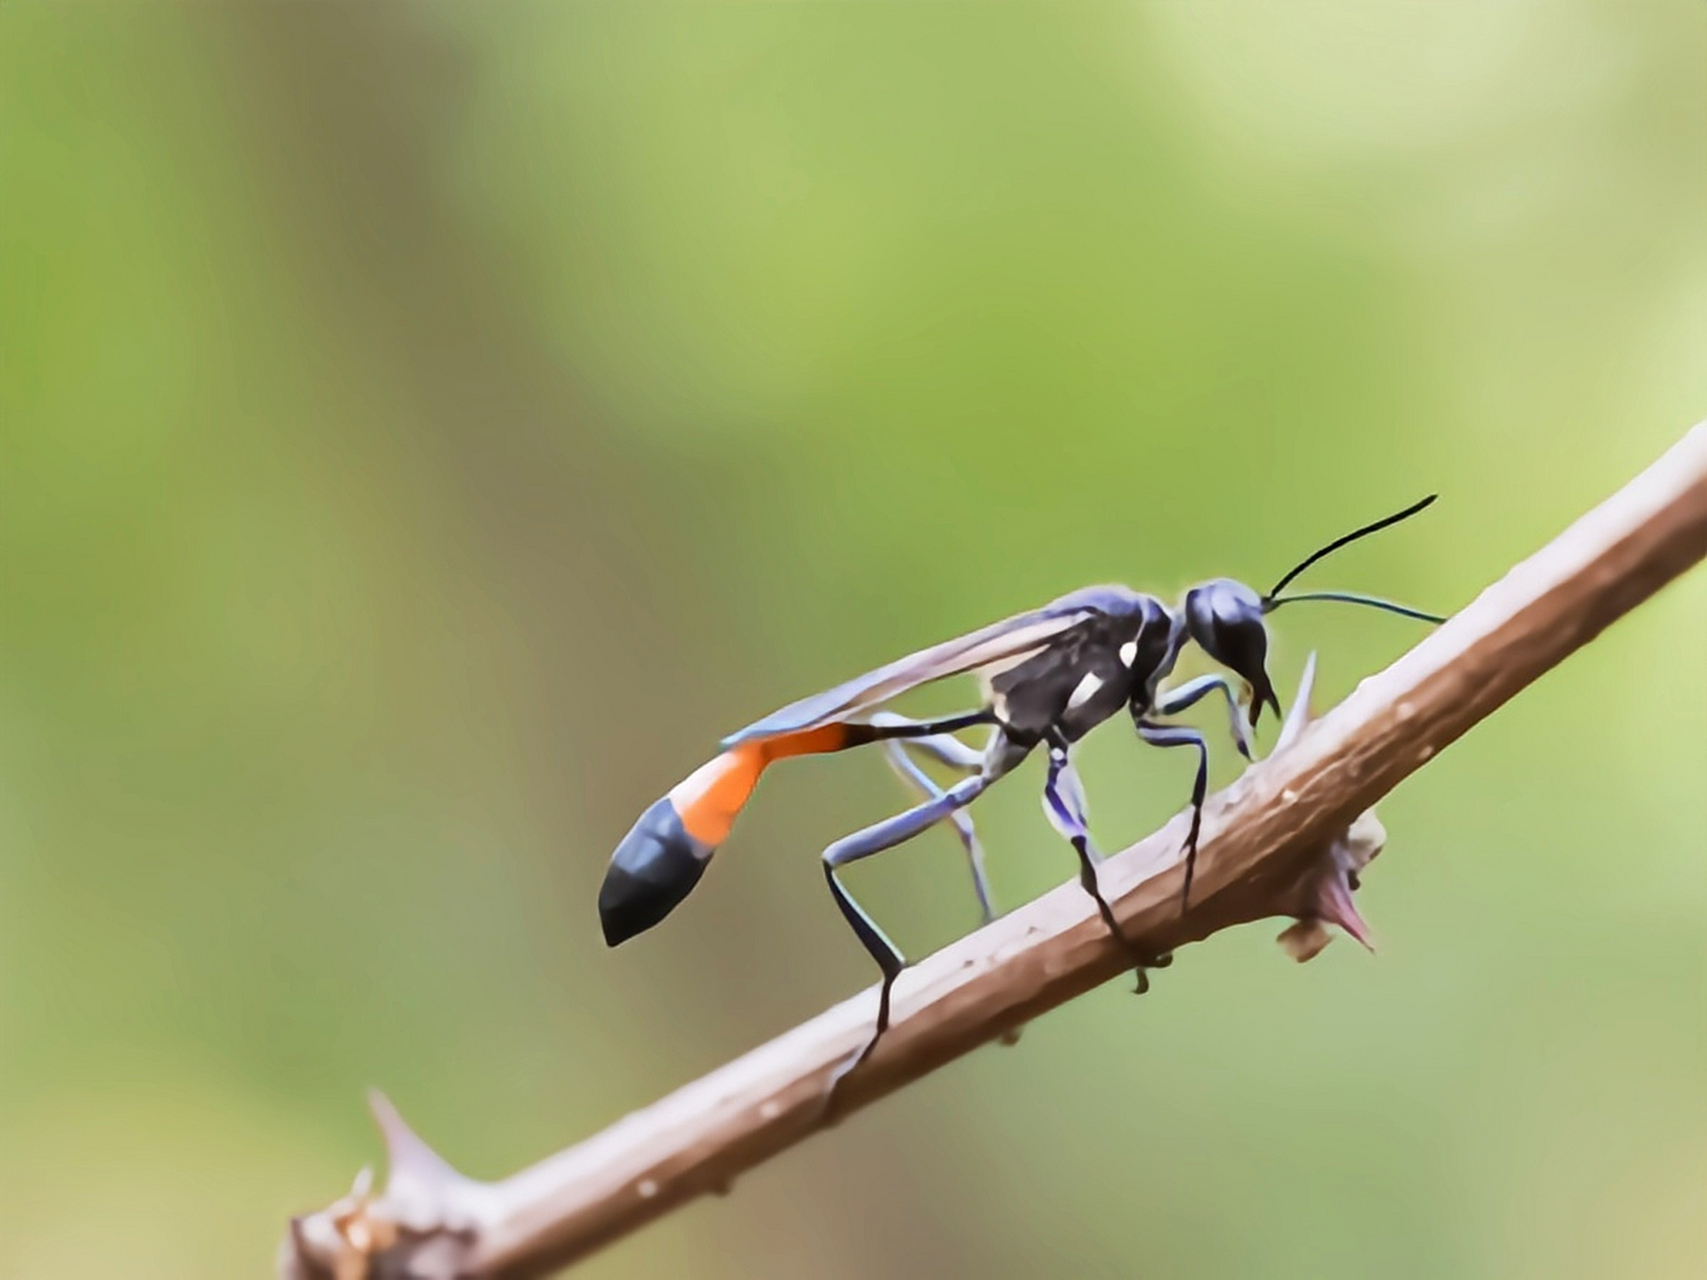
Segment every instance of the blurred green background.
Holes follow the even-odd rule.
[[[593,906],[606,857],[639,811],[747,720],[885,659],[1088,582],[1119,579],[1167,593],[1213,573],[1268,579],[1324,538],[1436,489],[1437,508],[1311,578],[1453,609],[1647,463],[1707,409],[1707,11],[1696,3],[1496,5],[45,5],[0,7],[0,559],[0,1276],[264,1276],[287,1214],[326,1204],[378,1150],[361,1098],[375,1084],[460,1168],[493,1177],[529,1163],[869,983],[872,972],[823,890],[818,849],[906,800],[875,756],[779,768],[699,892],[664,929],[607,952]],[[1697,572],[1608,633],[1409,782],[1381,808],[1392,839],[1362,894],[1381,954],[1341,944],[1299,969],[1258,925],[1185,953],[1142,1003],[1113,985],[1045,1018],[1012,1050],[985,1049],[589,1262],[587,1276],[1686,1277],[1707,1248],[1707,574]],[[936,832],[854,879],[914,956],[965,932],[975,915],[955,842]],[[1085,772],[1100,843],[1124,844],[1182,804],[1190,768],[1113,727],[1091,741]],[[1281,686],[1319,648],[1324,706],[1418,638],[1413,623],[1325,605],[1278,620]],[[1040,815],[1034,764],[979,806],[998,897],[1009,907],[1070,876],[1071,859]]]

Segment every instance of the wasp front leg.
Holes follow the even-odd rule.
[[[1172,716],[1190,707],[1212,692],[1219,692],[1225,696],[1233,737],[1240,753],[1248,762],[1254,759],[1244,717],[1241,713],[1240,699],[1227,679],[1218,673],[1196,678],[1176,688],[1162,691],[1157,698],[1153,713],[1162,716]]]

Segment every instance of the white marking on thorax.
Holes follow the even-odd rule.
[[[1122,645],[1119,650],[1119,657],[1123,665],[1129,668],[1133,666],[1137,655],[1138,645],[1135,639]]]
[[[1093,672],[1085,675],[1072,692],[1067,703],[1067,709],[1072,710],[1082,706],[1091,699],[1102,686],[1104,682],[1098,675]]]

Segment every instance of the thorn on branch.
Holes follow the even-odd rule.
[[[1344,832],[1334,836],[1315,860],[1276,898],[1277,914],[1292,916],[1296,922],[1279,935],[1276,942],[1296,961],[1303,964],[1318,955],[1332,939],[1328,924],[1338,927],[1373,953],[1372,934],[1353,900],[1363,871],[1385,846],[1386,832],[1372,807],[1359,815]],[[1277,753],[1293,744],[1311,721],[1310,700],[1317,663],[1314,651],[1307,658],[1298,691],[1275,745]]]

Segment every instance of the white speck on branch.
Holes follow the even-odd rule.
[[[1510,697],[1707,555],[1707,422],[1696,426],[1643,473],[1480,594],[1473,602],[1319,721],[1291,718],[1276,751],[1206,805],[1192,904],[1179,911],[1184,815],[1101,865],[1101,887],[1129,939],[1142,953],[1165,954],[1238,923],[1277,916],[1298,920],[1280,939],[1293,956],[1306,960],[1326,943],[1325,920],[1360,934],[1349,891],[1383,838],[1371,806]],[[701,1194],[725,1191],[740,1174],[824,1127],[826,1083],[870,1034],[876,1010],[875,986],[555,1156],[496,1183],[480,1183],[459,1175],[416,1137],[382,1097],[372,1099],[390,1158],[386,1189],[375,1195],[364,1173],[350,1194],[326,1209],[295,1219],[280,1249],[279,1270],[285,1280],[508,1280],[548,1274]],[[1088,896],[1075,883],[1062,886],[908,969],[896,987],[894,1024],[871,1058],[839,1086],[838,1112],[857,1109],[1125,971],[1129,958],[1105,930]]]

